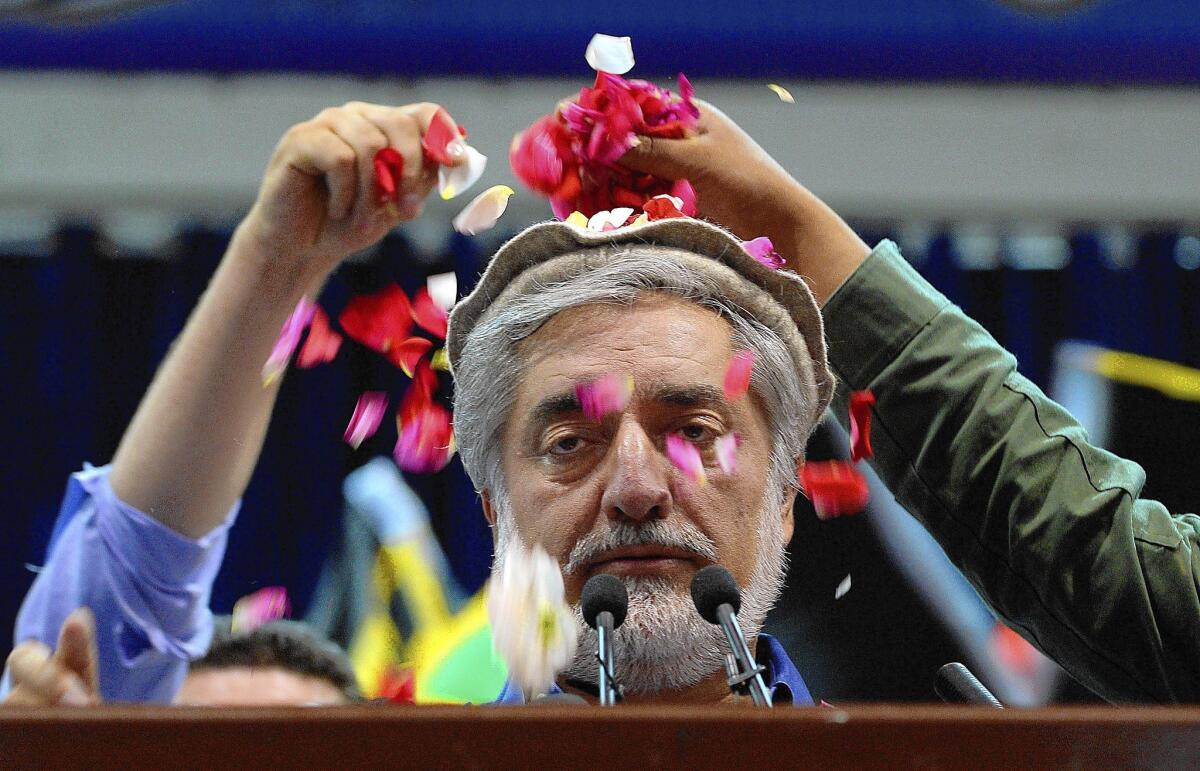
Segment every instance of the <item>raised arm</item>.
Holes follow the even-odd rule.
[[[1160,503],[1139,497],[1145,477],[1140,467],[1091,445],[1075,419],[1016,371],[1016,360],[982,329],[921,278],[887,241],[870,252],[837,215],[796,182],[720,112],[705,105],[699,137],[646,142],[627,157],[631,165],[668,176],[688,176],[696,187],[701,211],[744,237],[769,235],[792,269],[807,277],[823,306],[831,364],[840,381],[838,415],[845,420],[848,390],[870,388],[876,395],[873,466],[903,506],[925,525],[983,597],[1006,621],[1096,693],[1116,701],[1200,701],[1200,517],[1169,513]]]
[[[256,203],[237,229],[221,265],[144,398],[114,457],[110,483],[119,498],[188,537],[199,537],[217,526],[243,491],[258,459],[279,383],[264,387],[261,371],[284,322],[303,294],[315,295],[330,272],[345,256],[374,244],[400,220],[418,216],[424,198],[436,182],[436,169],[422,161],[421,139],[439,107],[428,103],[395,108],[359,103],[323,111],[312,120],[294,126],[283,136],[268,166]],[[387,145],[397,149],[405,159],[398,218],[378,203],[374,194],[373,154]]]

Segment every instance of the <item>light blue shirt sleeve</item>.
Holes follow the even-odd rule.
[[[101,694],[106,701],[170,702],[186,675],[189,661],[204,654],[212,639],[213,620],[209,605],[213,582],[223,559],[228,533],[241,504],[236,502],[223,523],[200,539],[191,540],[117,498],[109,483],[110,467],[86,468],[71,477],[47,552],[47,559],[18,612],[14,642],[36,639],[54,648],[62,622],[78,606],[89,606],[96,619]],[[0,698],[8,691],[8,676],[5,672]]]

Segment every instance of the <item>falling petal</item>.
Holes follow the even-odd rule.
[[[242,635],[249,633],[268,622],[289,616],[291,609],[285,587],[274,586],[264,588],[243,597],[236,602],[231,615],[231,630],[233,634]]]
[[[578,211],[573,211],[565,220],[567,223],[583,229],[586,229],[588,225],[588,217]]]
[[[630,37],[619,37],[602,34],[595,34],[589,43],[585,52],[585,58],[590,67],[599,72],[604,72],[616,75],[622,75],[632,69],[635,63]]]
[[[407,668],[401,669],[389,665],[380,677],[373,698],[385,699],[392,704],[407,705],[415,704],[415,676],[412,670]]]
[[[588,230],[597,231],[606,231],[622,227],[634,212],[632,207],[622,207],[606,211],[598,212],[589,219],[586,226]]]
[[[849,402],[850,422],[850,439],[851,445],[850,456],[852,461],[857,461],[873,457],[873,450],[870,443],[871,421],[871,408],[875,403],[875,397],[871,390],[852,391]]]
[[[360,395],[348,425],[344,433],[344,440],[352,447],[356,449],[368,438],[376,433],[386,412],[387,406],[387,393],[378,391],[371,391]]]
[[[866,480],[851,464],[843,460],[807,462],[800,473],[800,484],[810,499],[819,518],[825,520],[862,511],[868,502],[869,492]]]
[[[436,350],[431,356],[430,363],[431,369],[438,371],[449,371],[449,364],[448,355],[444,347]]]
[[[741,436],[736,433],[728,433],[716,439],[714,443],[714,447],[718,464],[724,473],[733,474],[736,470],[736,453],[742,442]]]
[[[677,434],[671,433],[666,436],[665,443],[667,457],[688,479],[700,485],[704,485],[706,480],[703,463],[699,450],[695,445]]]
[[[411,337],[390,348],[387,353],[388,358],[408,376],[413,378],[418,361],[433,347],[433,342],[423,337]]]
[[[695,190],[689,181],[685,179],[681,179],[674,182],[671,189],[671,196],[676,199],[682,201],[681,211],[687,216],[694,216],[698,214],[697,200]]]
[[[270,385],[285,369],[288,361],[299,342],[302,333],[312,320],[317,306],[313,301],[306,297],[302,297],[284,323],[279,336],[262,370],[262,375],[264,386]]]
[[[539,546],[528,549],[519,540],[503,555],[503,564],[489,583],[487,598],[487,608],[494,648],[507,667],[510,678],[531,699],[551,689],[555,678],[573,659],[578,641],[578,625],[566,602],[562,575],[558,563]]]
[[[835,600],[841,599],[851,588],[851,575],[847,574],[838,585],[835,590],[834,596]]]
[[[782,101],[789,104],[794,104],[795,100],[791,93],[786,88],[774,83],[770,83],[766,87],[773,91],[779,98]]]
[[[318,305],[309,327],[308,335],[297,357],[296,365],[301,368],[309,368],[332,361],[336,357],[343,340],[342,336],[331,328],[327,313]]]
[[[452,165],[456,159],[449,152],[448,148],[451,142],[461,141],[456,125],[452,123],[444,110],[439,109],[435,114],[422,139],[423,152],[428,159],[442,166]]]
[[[427,287],[420,287],[413,296],[411,306],[412,315],[415,322],[423,329],[444,340],[447,333],[448,313],[434,302]]]
[[[426,286],[433,301],[441,309],[448,311],[453,307],[457,299],[457,277],[455,272],[452,271],[428,276],[426,280]]]
[[[412,376],[412,381],[401,400],[397,413],[397,422],[402,425],[410,420],[427,406],[433,402],[433,398],[438,386],[437,376],[427,360],[421,359],[417,363]]]
[[[755,357],[753,351],[745,350],[736,353],[727,368],[723,380],[723,391],[727,400],[734,401],[745,395],[749,389]]]
[[[392,284],[375,293],[356,296],[349,302],[339,317],[339,323],[346,335],[374,350],[386,353],[393,346],[410,337],[413,324],[412,313],[408,297],[399,286]]]
[[[609,374],[590,382],[576,385],[576,395],[585,417],[592,422],[601,422],[605,416],[613,412],[619,412],[625,409],[633,392],[634,384],[632,376]]]
[[[395,204],[399,199],[399,186],[404,170],[404,158],[398,151],[391,147],[384,147],[376,153],[373,160],[377,201],[382,205]]]
[[[772,241],[765,236],[742,242],[742,248],[759,262],[771,269],[778,269],[784,266],[785,262],[781,256],[775,252]]]
[[[449,462],[454,452],[454,444],[450,412],[437,402],[427,402],[405,420],[401,421],[398,415],[398,439],[394,452],[395,461],[402,470],[418,473],[435,473],[443,469]]]
[[[438,172],[438,189],[442,200],[450,200],[465,192],[477,182],[484,172],[488,158],[469,145],[464,145],[465,157],[464,162],[456,166],[440,166]]]
[[[496,185],[484,191],[469,203],[454,219],[452,224],[456,231],[468,235],[475,235],[493,227],[506,209],[509,197],[515,193],[511,188],[505,185]]]

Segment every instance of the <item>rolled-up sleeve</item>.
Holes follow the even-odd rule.
[[[1074,418],[1017,371],[1015,358],[917,274],[885,240],[830,299],[824,309],[832,366],[841,383],[837,413],[845,417],[848,391],[871,388],[876,397],[873,465],[899,501],[925,525],[993,609],[1086,685],[1111,701],[1200,701],[1200,517],[1170,513],[1160,503],[1139,497],[1146,477],[1139,466],[1092,445]]]
[[[224,555],[228,530],[237,516],[236,503],[222,524],[198,540],[189,539],[119,499],[109,484],[109,467],[87,468],[71,477],[45,561],[19,612],[14,636],[17,643],[34,638],[54,647],[61,624],[74,608],[87,605],[96,617],[102,695],[107,701],[170,701],[185,676],[189,661],[205,653],[211,641],[213,624],[209,603],[212,586]]]

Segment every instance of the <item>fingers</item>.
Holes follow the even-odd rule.
[[[358,191],[357,155],[355,149],[334,133],[330,127],[314,120],[292,127],[282,144],[290,149],[285,158],[288,164],[309,177],[324,178],[328,193],[327,211],[330,218],[336,220],[345,218],[353,208]]]
[[[664,179],[691,178],[706,162],[712,163],[713,142],[710,133],[728,119],[718,110],[709,104],[695,100],[702,112],[694,136],[678,139],[672,139],[638,135],[636,145],[620,158],[619,163],[634,171],[651,174]]]
[[[78,675],[59,664],[48,647],[38,641],[27,641],[15,647],[9,657],[7,665],[10,673],[13,689],[5,703],[9,705],[40,706],[69,705],[74,706],[85,706],[95,703]]]
[[[377,206],[374,195],[375,179],[373,162],[375,154],[389,144],[389,138],[380,128],[357,112],[346,108],[330,108],[321,113],[316,120],[331,129],[333,133],[351,148],[355,154],[356,184],[354,188],[353,203],[349,211],[365,212],[373,210]],[[406,167],[409,159],[406,155]]]
[[[61,629],[57,648],[53,657],[61,666],[76,674],[91,696],[98,697],[99,692],[98,669],[98,656],[94,618],[89,608],[81,607],[72,612],[65,621]]]

